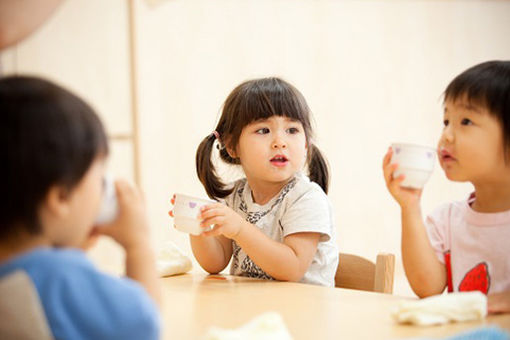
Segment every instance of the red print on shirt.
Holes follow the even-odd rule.
[[[487,295],[490,285],[490,277],[488,269],[488,265],[484,262],[480,262],[468,272],[466,274],[461,282],[459,286],[459,291],[474,291],[478,290]],[[447,279],[448,293],[453,292],[452,272],[451,267],[451,262],[450,251],[444,252],[446,271],[447,269]]]
[[[465,275],[459,286],[459,291],[473,291],[477,290],[483,292],[481,293],[487,294],[489,289],[490,283],[490,278],[488,270],[488,265],[484,262],[480,262]]]
[[[451,262],[450,251],[444,252],[445,264],[447,272],[447,281],[448,293],[454,292],[453,291],[452,275],[451,266]]]

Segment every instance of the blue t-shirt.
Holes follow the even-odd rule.
[[[0,264],[0,278],[16,270],[23,270],[30,276],[36,288],[52,333],[56,339],[158,339],[160,331],[160,322],[158,309],[153,301],[142,287],[136,281],[126,278],[117,278],[100,272],[84,254],[81,250],[38,248]]]

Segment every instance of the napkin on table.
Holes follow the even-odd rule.
[[[483,319],[487,314],[487,297],[482,293],[478,291],[460,292],[438,295],[418,300],[406,300],[400,301],[396,309],[392,314],[393,318],[400,323],[408,323],[418,325],[432,325],[443,324],[449,322],[457,322]]]
[[[159,276],[162,277],[185,273],[192,269],[192,265],[191,260],[179,250],[175,244],[167,242],[164,247],[157,252],[156,261],[156,265]]]
[[[273,312],[267,312],[255,318],[244,325],[236,329],[223,329],[216,327],[211,327],[204,338],[204,340],[292,340],[292,338],[288,331],[280,314]]]

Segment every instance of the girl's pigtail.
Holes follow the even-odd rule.
[[[310,156],[308,164],[309,174],[310,180],[318,184],[323,190],[327,195],[329,184],[329,167],[326,159],[322,155],[320,151],[314,144],[310,144],[309,149]]]
[[[224,198],[231,193],[232,189],[225,189],[225,185],[218,176],[214,165],[211,158],[214,142],[216,138],[213,133],[205,137],[197,148],[196,157],[196,168],[197,174],[206,191],[208,196],[212,199]]]

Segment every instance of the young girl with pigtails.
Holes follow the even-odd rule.
[[[220,202],[203,207],[199,218],[205,231],[199,236],[190,235],[193,253],[200,265],[209,273],[220,273],[232,259],[230,274],[260,278],[300,282],[334,287],[334,278],[338,262],[338,254],[332,210],[327,195],[329,176],[327,163],[319,150],[313,143],[309,108],[303,96],[294,86],[278,78],[263,78],[246,81],[235,88],[225,101],[221,117],[214,131],[201,142],[196,153],[196,164],[198,176],[210,198]],[[219,152],[220,161],[241,166],[245,177],[228,186],[218,175],[213,160],[213,152]]]

